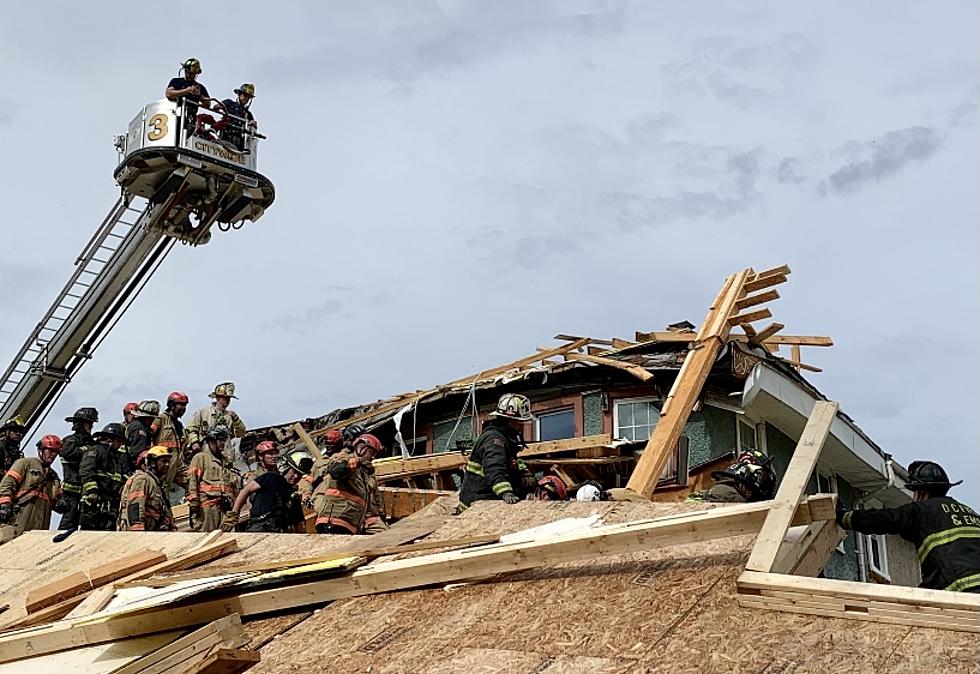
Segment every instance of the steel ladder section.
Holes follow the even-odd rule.
[[[76,260],[74,273],[0,378],[0,420],[18,414],[22,415],[29,426],[42,414],[45,401],[50,404],[52,390],[60,390],[79,366],[78,359],[91,358],[82,345],[116,300],[116,296],[140,268],[163,235],[148,229],[156,208],[148,206],[145,200],[122,195]]]

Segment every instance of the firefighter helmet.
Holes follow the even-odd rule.
[[[219,397],[238,398],[235,394],[235,384],[232,382],[225,382],[215,386],[215,388],[213,392],[209,394],[209,397],[213,399]]]
[[[344,438],[342,433],[334,428],[325,433],[324,440],[325,445],[337,447],[343,444]]]
[[[510,419],[523,422],[532,420],[531,407],[530,401],[527,396],[511,393],[506,393],[500,397],[495,411],[491,413],[491,416]]]
[[[156,418],[160,413],[160,405],[158,401],[154,400],[143,400],[138,405],[136,409],[133,413],[135,417],[152,418]]]
[[[909,466],[906,487],[913,490],[921,489],[925,490],[949,488],[961,484],[963,480],[951,483],[945,470],[937,463],[930,461],[914,461]]]
[[[203,72],[202,67],[200,61],[196,58],[191,57],[187,59],[181,64],[183,69],[188,72],[193,72],[199,74]]]
[[[313,460],[306,450],[297,449],[287,453],[282,459],[282,465],[287,469],[292,469],[303,475],[309,474],[313,464]],[[285,470],[280,471],[285,473]]]
[[[129,402],[124,406],[123,411],[124,418],[126,414],[135,412],[138,407],[138,402]]]
[[[584,502],[605,500],[605,492],[600,484],[593,480],[588,480],[576,491],[576,500]]]
[[[168,406],[175,404],[186,404],[190,401],[188,397],[185,393],[178,391],[174,391],[169,394],[166,401]]]
[[[562,501],[567,500],[567,491],[566,486],[560,478],[550,475],[546,475],[537,481],[537,486],[539,495],[543,496],[548,500],[558,500]]]
[[[24,432],[26,430],[26,426],[19,414],[4,421],[2,425],[0,425],[0,432],[4,431],[13,430]]]
[[[230,437],[230,434],[227,427],[221,424],[214,427],[207,432],[206,437],[207,440],[211,440],[226,439]]]
[[[116,438],[125,441],[126,437],[125,430],[121,424],[117,423],[109,423],[100,431],[95,433],[93,436],[97,441],[103,438],[109,439]]]
[[[711,476],[715,479],[728,479],[737,483],[739,491],[750,501],[758,501],[772,499],[775,493],[776,479],[771,463],[772,459],[758,450],[747,450],[739,454],[735,462],[724,471],[712,471]]]
[[[366,433],[359,436],[355,441],[355,446],[361,443],[365,443],[375,451],[379,453],[382,449],[382,445],[379,439],[375,435]]]
[[[95,408],[87,407],[77,409],[73,415],[65,418],[65,421],[70,423],[77,422],[86,422],[97,423],[99,419],[98,411]]]
[[[255,97],[255,88],[254,84],[250,83],[243,83],[240,88],[236,88],[234,91],[235,94],[243,94],[253,98]]]
[[[268,452],[278,452],[279,448],[277,442],[266,440],[261,442],[256,445],[254,451],[256,455],[260,455],[264,454]]]
[[[154,460],[164,458],[170,458],[170,452],[168,448],[161,445],[156,445],[140,453],[136,461],[136,466],[138,467],[144,464],[147,459]]]
[[[37,442],[37,447],[39,451],[45,449],[60,452],[62,448],[62,442],[59,436],[52,434],[46,434]]]
[[[354,423],[344,428],[342,434],[343,441],[346,443],[352,443],[360,436],[366,433],[366,428],[360,424]]]

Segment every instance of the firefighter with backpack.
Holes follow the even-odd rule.
[[[42,437],[37,444],[38,457],[26,457],[16,460],[0,481],[0,524],[13,524],[17,536],[28,530],[49,529],[52,511],[64,513],[69,505],[62,498],[61,480],[51,466],[61,452],[62,442],[58,436],[49,434]]]

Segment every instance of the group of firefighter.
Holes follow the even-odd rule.
[[[18,417],[0,425],[0,461],[5,472],[0,484],[0,525],[14,525],[17,535],[28,529],[47,529],[53,511],[62,514],[60,529],[132,530],[155,531],[175,529],[170,503],[187,502],[191,530],[272,532],[305,531],[305,509],[313,513],[318,534],[371,534],[388,529],[373,462],[383,450],[380,440],[356,423],[323,433],[316,461],[305,448],[282,451],[274,440],[262,440],[246,458],[233,440],[245,436],[246,426],[229,405],[236,391],[233,382],[216,385],[211,404],[195,411],[185,428],[181,421],[189,403],[185,393],[171,392],[162,411],[154,399],[125,405],[123,423],[112,422],[93,434],[99,416],[95,408],[83,407],[66,419],[73,432],[64,438],[45,434],[37,444],[37,457],[24,457],[19,445],[26,429]],[[943,468],[933,461],[911,462],[905,484],[915,500],[896,508],[844,510],[839,500],[837,521],[843,528],[867,534],[897,534],[912,542],[918,549],[924,588],[980,593],[980,516],[971,508],[946,495],[953,486]],[[556,475],[535,476],[519,457],[524,425],[533,420],[529,398],[509,392],[501,396],[474,445],[463,470],[457,515],[480,500],[498,500],[511,505],[526,500],[568,500],[568,486]],[[709,502],[742,503],[773,499],[778,482],[770,457],[756,449],[740,453],[726,470],[713,472],[714,486],[690,498]],[[600,484],[590,481],[578,486],[576,501],[600,501],[610,497]],[[51,466],[60,454],[65,477],[62,483]]]

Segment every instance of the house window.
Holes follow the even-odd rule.
[[[575,427],[574,410],[570,408],[561,410],[542,413],[536,416],[537,436],[538,441],[557,440],[575,437]]]
[[[825,494],[839,494],[838,489],[838,485],[836,475],[817,472],[817,492]],[[844,542],[843,538],[839,543],[836,549],[841,553],[845,553]]]
[[[759,444],[757,430],[756,426],[747,420],[742,416],[737,416],[737,431],[739,452],[759,449]]]
[[[614,420],[615,432],[614,437],[632,441],[647,441],[660,417],[660,409],[653,399],[648,399],[636,399],[617,401],[614,408]]]
[[[886,538],[882,535],[866,535],[867,554],[868,564],[871,571],[886,580],[890,580],[888,573],[886,543]]]

